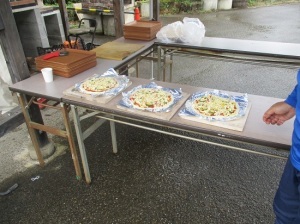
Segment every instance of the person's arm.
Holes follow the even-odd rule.
[[[281,125],[286,121],[293,117],[295,114],[295,108],[288,104],[288,103],[284,101],[273,104],[264,114],[263,117],[263,121],[267,124],[273,124]]]
[[[294,89],[286,99],[285,101],[280,102],[276,103],[269,108],[264,114],[263,117],[263,121],[267,124],[275,124],[280,125],[294,116],[296,113],[295,109],[297,104],[297,94],[298,84],[297,84]],[[300,70],[298,70],[297,76],[297,80],[299,84],[300,76]]]
[[[264,114],[263,117],[263,121],[267,124],[275,124],[280,125],[291,118],[295,115],[295,109],[297,102],[297,91],[298,85],[296,85],[294,89],[289,95],[286,99],[285,101],[280,102],[276,103],[269,108]],[[299,69],[298,76],[300,75],[300,71]]]

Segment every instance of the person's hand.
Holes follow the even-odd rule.
[[[263,120],[266,124],[270,124],[275,125],[273,124],[281,125],[286,121],[293,117],[295,114],[295,109],[291,106],[288,104],[284,102],[278,102],[273,105],[265,112],[263,116]]]

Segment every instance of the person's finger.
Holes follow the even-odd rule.
[[[271,115],[267,114],[264,114],[263,119],[264,122],[269,122],[271,118]]]
[[[269,109],[265,112],[263,116],[263,120],[265,121],[269,119],[273,119],[272,118],[274,115],[275,114],[272,108]]]
[[[277,124],[277,123],[279,120],[278,116],[272,115],[274,116],[271,116],[270,120],[272,125]]]

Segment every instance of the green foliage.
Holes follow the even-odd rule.
[[[67,7],[67,11],[70,24],[71,27],[74,22],[75,22],[75,26],[78,26],[78,24],[76,23],[78,21],[78,18],[76,13],[75,10],[72,9],[73,7],[73,3],[78,3],[82,1],[80,0],[66,0]],[[58,7],[58,0],[43,0],[43,3],[44,5]],[[69,9],[70,7],[71,9]]]
[[[176,14],[184,12],[185,13],[197,13],[202,12],[203,2],[205,0],[160,0],[160,13],[165,15],[168,14]],[[248,6],[249,7],[256,7],[267,6],[271,5],[288,3],[295,2],[300,2],[300,0],[247,0]]]
[[[203,0],[161,0],[160,3],[160,10],[162,14],[174,14],[178,13],[185,12],[199,11],[200,7],[202,4]]]
[[[257,4],[257,0],[248,0],[248,6],[253,6]]]
[[[58,5],[58,0],[43,0],[44,5]],[[81,2],[81,0],[66,0],[66,4],[69,5],[70,4],[77,3]]]
[[[291,3],[300,2],[300,0],[247,0],[248,2],[248,7],[258,7],[274,5],[281,4]]]

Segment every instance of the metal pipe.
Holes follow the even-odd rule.
[[[135,124],[123,121],[117,120],[114,118],[110,118],[102,116],[97,115],[96,117],[109,120],[112,121],[130,126],[131,126],[144,129],[147,130],[153,131],[164,134],[176,137],[185,138],[183,139],[191,140],[199,142],[208,144],[222,147],[245,152],[261,155],[275,158],[282,159],[287,159],[287,157],[280,156],[267,153],[253,151],[251,150],[245,149],[238,147],[226,145],[219,143],[218,143],[196,138],[183,135],[160,130],[153,128]]]
[[[298,68],[300,65],[300,60],[294,59],[280,58],[276,58],[269,56],[270,57],[264,56],[251,56],[243,54],[236,53],[222,52],[216,52],[207,50],[187,49],[183,49],[179,47],[178,48],[170,47],[163,47],[161,46],[162,49],[173,50],[167,53],[173,56],[173,54],[184,55],[190,57],[208,58],[212,58],[217,60],[235,62],[241,62],[247,64],[271,65],[273,66],[287,68],[293,68],[291,69]]]
[[[107,9],[103,9],[87,8],[81,8],[67,7],[67,10],[72,10],[80,12],[82,11],[83,12],[90,12],[105,13],[112,13],[113,15],[114,11],[115,10]],[[124,13],[129,14],[134,14],[133,10],[132,12],[130,11],[124,11]],[[56,9],[57,8],[59,7],[52,7]]]

